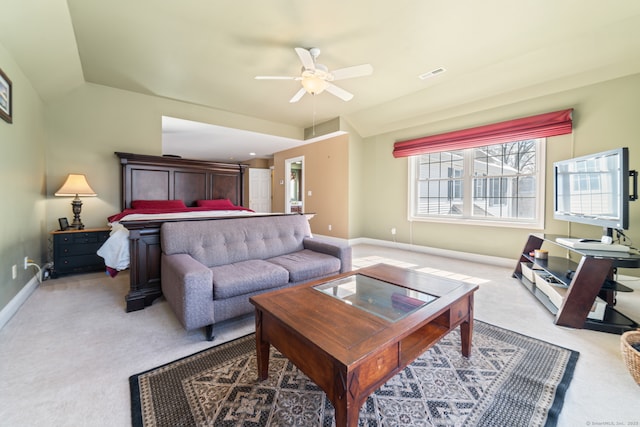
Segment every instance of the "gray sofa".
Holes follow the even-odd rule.
[[[205,327],[208,341],[213,339],[213,325],[218,322],[253,312],[254,308],[249,301],[249,296],[330,276],[351,270],[351,248],[345,244],[338,244],[329,240],[312,237],[308,220],[305,215],[274,215],[227,219],[163,223],[160,232],[161,250],[161,285],[163,294],[177,317],[187,330]]]

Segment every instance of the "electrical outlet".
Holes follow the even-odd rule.
[[[391,228],[391,234],[394,235],[396,234],[396,228],[394,227],[395,228]]]
[[[328,230],[331,231],[332,230],[332,226],[330,223],[328,226]]]
[[[13,265],[12,268],[12,279],[16,279],[17,277],[17,265]]]
[[[28,267],[28,257],[25,256],[24,259],[24,269],[25,271]]]

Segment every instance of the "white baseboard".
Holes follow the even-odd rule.
[[[350,241],[346,239],[337,237],[324,235],[316,233],[315,232],[312,236],[320,238],[324,240],[345,244],[350,244]]]
[[[478,254],[444,249],[389,241],[367,238],[358,238],[349,240],[350,245],[363,244],[374,245],[410,251],[457,259],[493,265],[507,268],[511,267],[515,268],[517,260],[513,259]]]
[[[2,329],[17,312],[22,305],[38,287],[39,282],[36,274],[31,279],[18,293],[0,312],[0,329]]]

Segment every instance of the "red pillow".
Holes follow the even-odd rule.
[[[181,200],[133,200],[131,204],[132,209],[165,209],[186,208],[185,203]]]
[[[213,209],[224,210],[230,208],[235,208],[236,206],[228,199],[215,199],[213,200],[197,200],[197,206],[201,207],[205,207]]]

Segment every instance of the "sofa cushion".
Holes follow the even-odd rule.
[[[341,263],[339,259],[332,256],[306,249],[296,252],[267,259],[268,261],[284,268],[289,272],[289,280],[294,283],[314,279],[332,274],[336,274],[340,271]]]
[[[289,282],[289,272],[284,268],[274,264],[261,260],[248,260],[230,264],[224,265],[211,268],[213,279],[213,300],[220,300],[257,291],[266,290],[276,287],[283,286]]]

